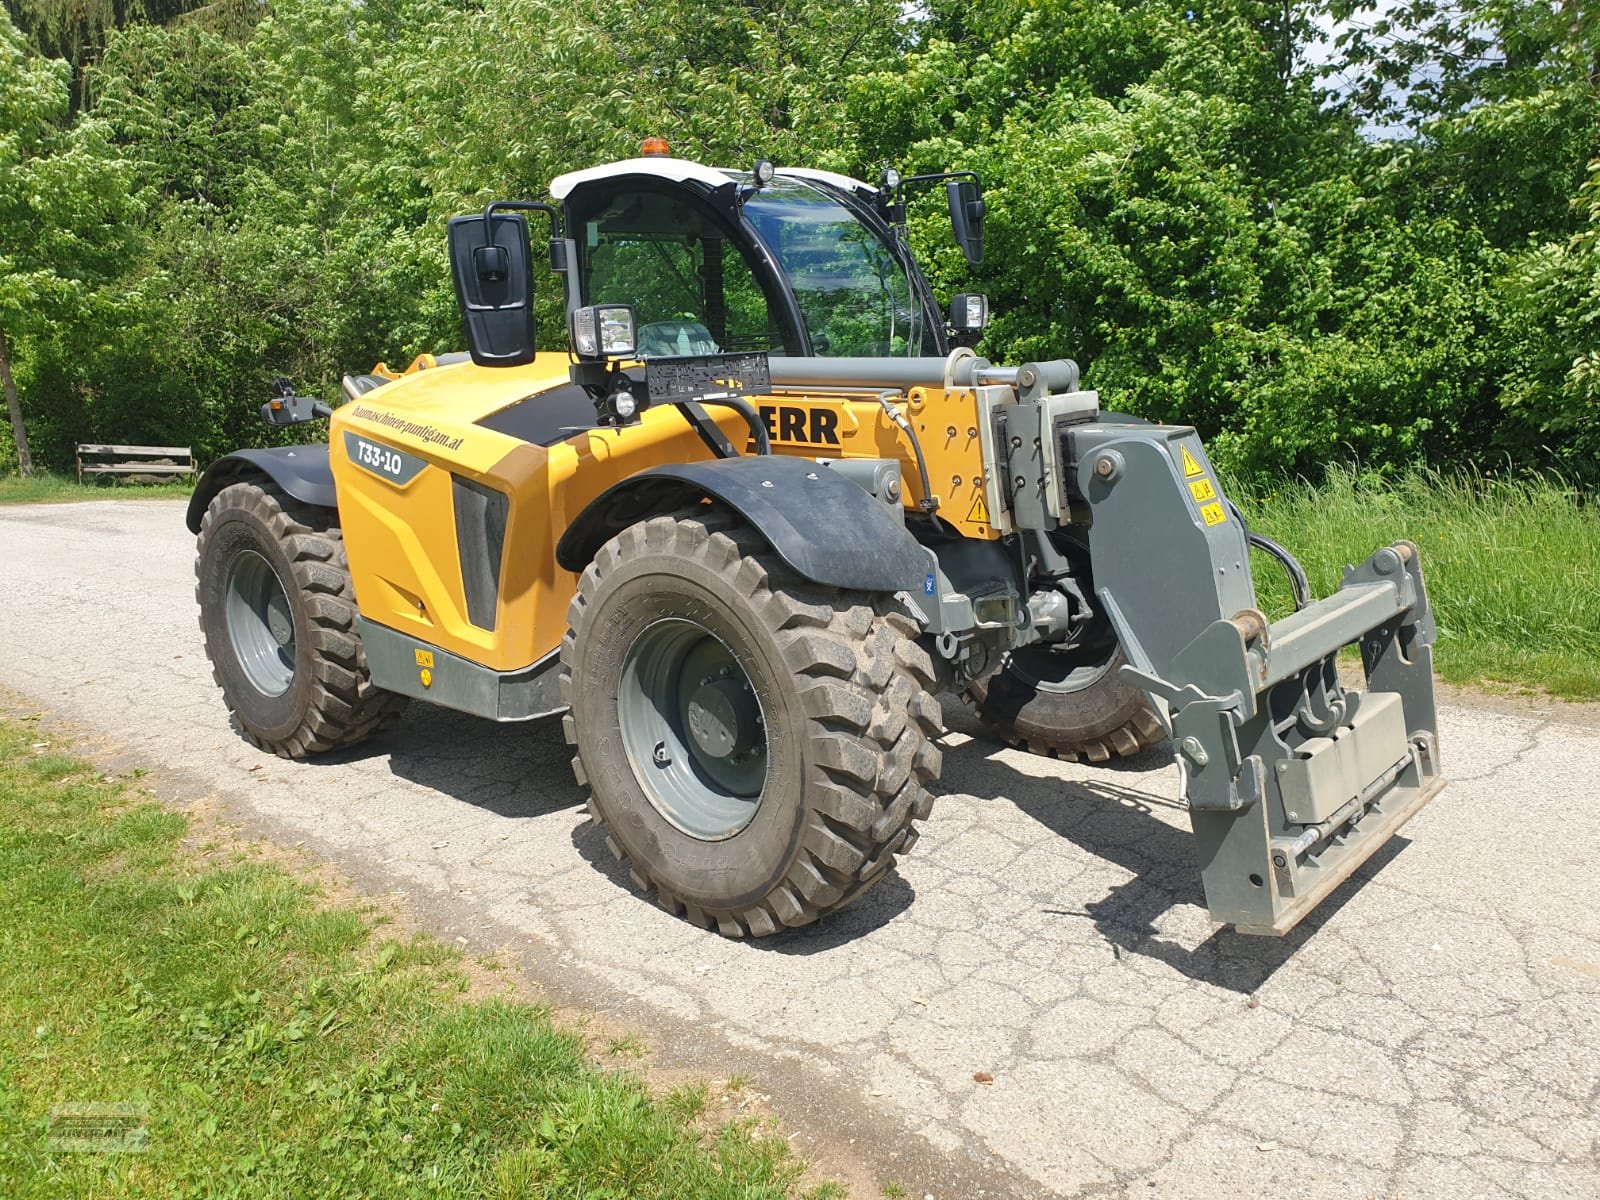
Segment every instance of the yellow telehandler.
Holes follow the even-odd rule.
[[[555,178],[549,202],[507,201],[450,222],[447,240],[469,350],[348,378],[337,408],[279,387],[262,412],[276,426],[327,418],[327,443],[230,454],[209,468],[191,502],[202,630],[223,696],[245,738],[288,758],[354,745],[414,698],[505,722],[560,715],[592,813],[637,883],[669,910],[734,937],[804,925],[852,901],[912,846],[940,775],[941,692],[964,694],[997,732],[1032,751],[1101,761],[1165,742],[1179,764],[1211,916],[1249,933],[1285,933],[1441,788],[1431,662],[1434,628],[1415,545],[1380,546],[1329,597],[1314,599],[1291,555],[1251,530],[1223,493],[1195,430],[1106,413],[1070,359],[994,365],[971,350],[988,318],[986,298],[968,292],[938,304],[905,239],[905,197],[919,187],[944,187],[954,236],[972,263],[981,261],[984,201],[970,173],[865,182],[815,169],[717,169],[669,155],[656,152]],[[549,266],[560,281],[568,328],[556,347],[536,348],[530,215],[549,224]],[[1297,612],[1271,623],[1259,612],[1249,564],[1252,544],[1277,557],[1294,584]],[[1358,644],[1367,687],[1342,686],[1335,656]]]

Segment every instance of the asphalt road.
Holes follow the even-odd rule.
[[[1251,939],[1209,928],[1174,770],[1155,752],[1109,770],[1054,763],[1008,750],[960,722],[946,740],[944,793],[914,854],[858,907],[805,932],[756,943],[730,943],[671,918],[629,891],[585,817],[556,723],[503,727],[414,705],[398,727],[356,752],[302,765],[265,758],[231,732],[201,649],[193,605],[192,544],[176,502],[105,503],[0,509],[0,687],[155,766],[180,794],[211,793],[246,824],[310,846],[368,888],[404,893],[429,928],[478,948],[506,947],[553,997],[636,1025],[668,1061],[752,1075],[802,1146],[919,1195],[1235,1197],[1600,1197],[1600,798],[1600,734],[1593,726],[1446,705],[1441,742],[1449,787],[1394,842],[1286,940]]]

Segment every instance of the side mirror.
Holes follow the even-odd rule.
[[[455,292],[465,325],[468,347],[472,360],[480,366],[517,366],[532,361],[535,355],[535,332],[532,303],[531,252],[527,221],[520,213],[492,212],[487,214],[456,217],[449,222],[448,241]]]
[[[974,181],[962,179],[946,183],[950,217],[956,242],[962,249],[970,265],[977,266],[983,262],[983,225],[986,209],[979,185]]]

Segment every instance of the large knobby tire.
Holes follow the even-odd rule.
[[[358,744],[404,708],[405,698],[372,685],[356,625],[357,608],[336,514],[297,502],[266,480],[236,483],[219,492],[205,511],[198,539],[196,569],[200,624],[215,680],[243,737],[263,750],[291,759]]]
[[[979,717],[1013,745],[1037,754],[1100,763],[1159,744],[1167,735],[1144,693],[1121,677],[1118,669],[1127,661],[1114,641],[1103,642],[1086,652],[1058,651],[1045,646],[1025,647],[1007,654],[1000,669],[969,686],[965,695]]]
[[[847,904],[880,879],[918,837],[913,821],[927,817],[942,759],[934,740],[943,728],[930,659],[914,639],[918,628],[890,599],[817,586],[795,577],[759,537],[727,512],[701,507],[632,525],[605,545],[580,579],[562,649],[562,689],[570,708],[564,722],[578,782],[590,790],[589,811],[640,890],[652,890],[662,908],[727,936],[764,935],[803,925]]]

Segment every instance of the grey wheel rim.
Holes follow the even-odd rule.
[[[225,622],[234,657],[250,684],[265,697],[277,697],[287,692],[293,681],[296,651],[293,615],[285,588],[269,562],[254,550],[242,550],[230,563],[225,590]]]
[[[735,835],[749,825],[758,808],[767,773],[766,721],[750,680],[727,646],[701,624],[675,617],[656,622],[643,631],[628,650],[621,675],[618,697],[618,716],[623,745],[642,790],[658,813],[678,830],[702,841],[719,841]]]

